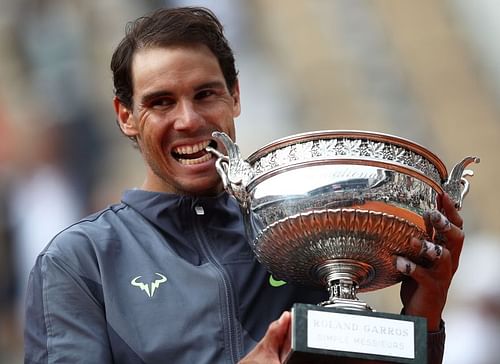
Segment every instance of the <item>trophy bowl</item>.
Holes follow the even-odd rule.
[[[412,237],[429,239],[424,216],[426,211],[440,208],[440,196],[448,192],[459,209],[470,186],[466,178],[473,172],[464,168],[472,162],[480,162],[477,157],[466,157],[448,173],[444,164],[435,154],[415,142],[391,135],[365,131],[314,131],[290,136],[271,142],[250,155],[246,160],[242,159],[238,146],[224,133],[214,132],[213,138],[224,145],[228,156],[210,147],[206,149],[218,156],[216,167],[226,190],[237,199],[243,214],[247,236],[257,259],[277,278],[295,284],[327,288],[331,298],[322,305],[363,310],[371,308],[356,298],[356,293],[384,288],[399,282],[404,277],[395,269],[394,255],[403,255],[418,261],[420,253],[409,243]]]

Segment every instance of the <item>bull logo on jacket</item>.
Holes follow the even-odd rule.
[[[138,276],[134,278],[130,282],[132,286],[138,287],[146,293],[148,297],[152,298],[154,295],[155,291],[159,288],[160,284],[161,284],[167,281],[167,277],[160,273],[155,273],[159,278],[150,283],[146,283],[139,281],[142,277],[143,276]]]

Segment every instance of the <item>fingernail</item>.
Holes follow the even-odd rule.
[[[285,314],[285,312],[283,312],[278,320],[278,323],[281,324],[283,322]]]
[[[406,258],[399,256],[398,256],[396,260],[396,269],[400,272],[406,275],[411,275],[414,271],[416,267],[415,263],[412,262]]]

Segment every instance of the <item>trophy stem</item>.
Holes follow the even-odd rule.
[[[357,298],[357,293],[359,286],[359,282],[365,282],[371,280],[374,274],[374,270],[370,265],[349,259],[338,259],[323,263],[322,265],[316,268],[315,273],[319,276],[322,281],[326,283],[329,294],[329,300],[319,304],[320,306],[327,307],[347,309],[363,311],[374,311],[369,305]]]
[[[328,282],[328,289],[330,296],[328,301],[321,302],[319,305],[325,307],[340,308],[345,309],[365,311],[374,311],[368,304],[360,300],[356,297],[358,286],[355,282],[347,280],[334,280]]]

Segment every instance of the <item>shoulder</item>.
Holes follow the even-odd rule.
[[[108,250],[110,246],[120,241],[119,236],[119,230],[129,226],[129,220],[133,220],[135,213],[126,204],[120,203],[121,204],[112,205],[100,211],[90,215],[71,225],[57,234],[40,254],[41,257],[56,259],[71,265],[74,263],[80,266],[90,263],[97,264],[97,259],[99,252]]]

